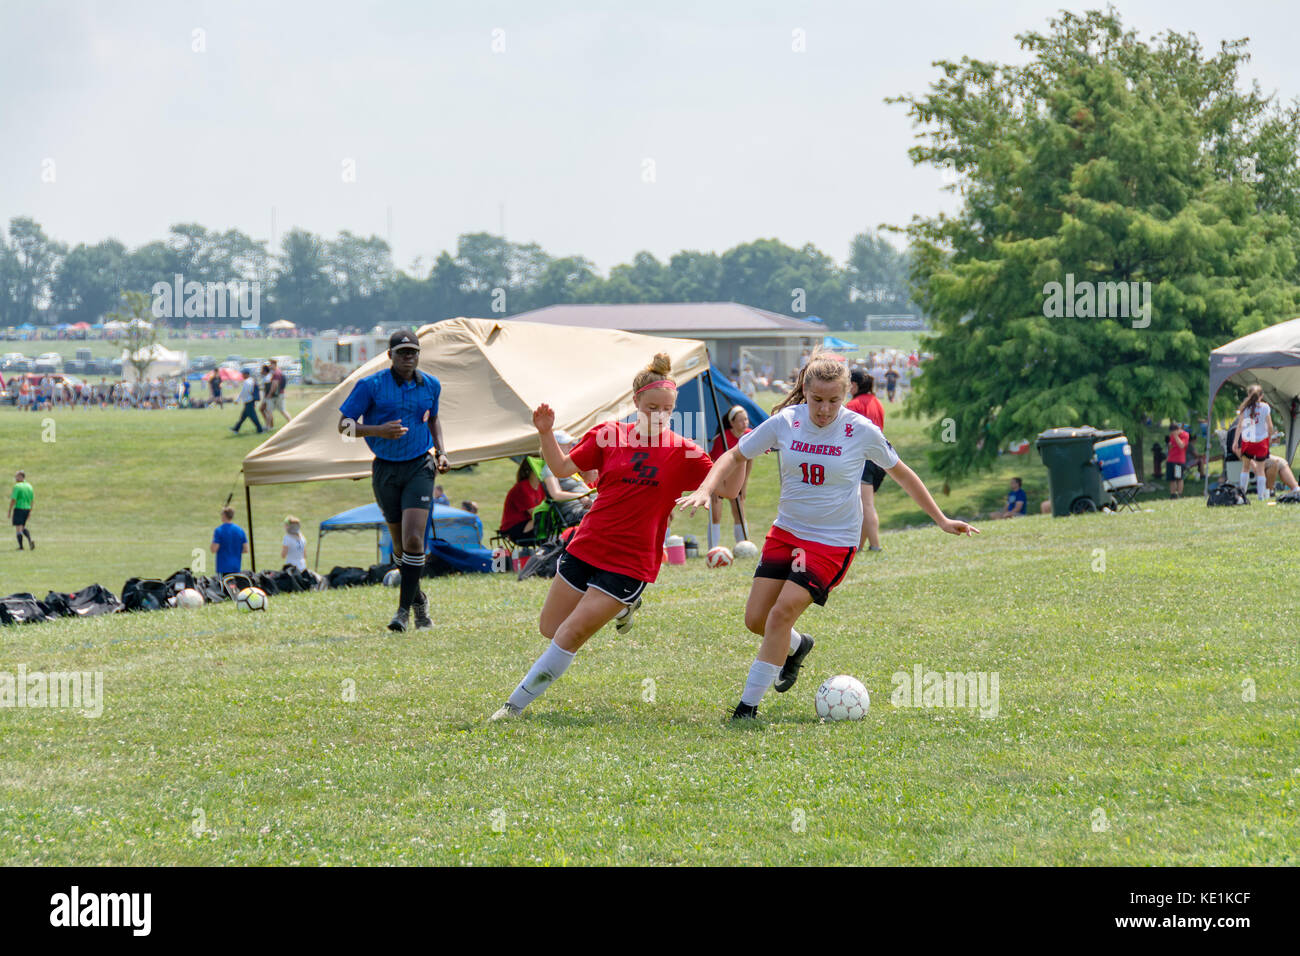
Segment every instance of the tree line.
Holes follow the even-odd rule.
[[[517,243],[485,232],[460,235],[455,251],[442,251],[427,268],[417,259],[409,271],[394,268],[391,251],[384,239],[342,231],[332,240],[296,228],[285,235],[276,253],[239,230],[217,231],[192,223],[172,225],[168,237],[132,250],[116,239],[70,247],[50,237],[29,217],[15,217],[0,235],[0,326],[94,322],[111,313],[127,292],[150,293],[156,283],[171,284],[178,273],[186,283],[259,282],[262,324],[284,318],[305,329],[344,328],[403,323],[414,326],[455,316],[507,316],[559,303],[632,303],[734,301],[797,317],[817,315],[832,329],[860,329],[870,314],[919,314],[908,291],[909,256],[870,230],[855,237],[843,266],[810,243],[796,249],[773,238],[744,243],[722,253],[681,251],[664,262],[644,251],[602,276],[590,261],[580,256],[553,256],[534,243]],[[173,324],[206,320],[177,318]]]

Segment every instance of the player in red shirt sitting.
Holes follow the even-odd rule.
[[[565,673],[578,649],[608,622],[621,617],[619,631],[628,627],[646,586],[657,579],[669,517],[679,496],[701,486],[713,463],[700,446],[670,431],[669,422],[677,399],[669,355],[661,353],[634,378],[633,393],[638,415],[633,423],[608,422],[594,427],[568,455],[561,453],[553,433],[555,414],[545,403],[532,412],[546,462],[555,475],[597,469],[600,474],[599,495],[561,557],[539,619],[539,629],[551,642],[492,720],[514,717]],[[735,497],[745,470],[736,468],[733,482],[714,486],[723,497]]]
[[[876,460],[946,533],[978,534],[970,524],[946,517],[916,474],[902,461],[874,423],[843,406],[850,379],[843,363],[818,352],[809,359],[791,393],[774,408],[772,415],[723,456],[699,489],[679,502],[693,511],[708,504],[710,494],[743,471],[743,462],[774,447],[780,451],[781,487],[777,517],[766,539],[745,610],[745,627],[764,637],[732,719],[756,718],[758,703],[774,682],[778,693],[790,690],[814,641],[793,628],[802,613],[813,603],[824,606],[831,591],[843,580],[857,550],[862,514],[858,488],[865,460]]]
[[[751,431],[747,413],[741,405],[735,405],[726,414],[726,425],[715,439],[710,450],[710,458],[715,462],[742,437]],[[740,493],[729,502],[733,519],[734,537],[737,543],[746,539],[742,517],[746,490],[752,464],[750,462],[744,473]],[[710,523],[708,531],[708,550],[721,544],[721,529],[722,497],[715,494],[710,503]]]

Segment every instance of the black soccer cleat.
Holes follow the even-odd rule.
[[[774,684],[774,689],[779,693],[784,693],[794,686],[803,661],[813,648],[814,644],[814,639],[805,634],[800,634],[800,644],[799,649],[789,655]]]
[[[416,630],[422,630],[431,629],[433,625],[428,613],[428,605],[427,598],[424,592],[420,591],[413,605],[414,617],[414,626]]]
[[[736,721],[750,719],[756,719],[758,715],[757,705],[749,705],[742,702],[738,703],[731,716],[730,721]]]

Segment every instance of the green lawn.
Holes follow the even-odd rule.
[[[1300,581],[1293,555],[1300,510],[1277,505],[1214,510],[1192,500],[1147,502],[1142,513],[991,523],[977,539],[947,537],[932,529],[887,536],[884,554],[863,556],[825,609],[812,609],[803,622],[819,643],[793,693],[767,698],[757,727],[725,726],[756,646],[741,624],[750,568],[666,567],[629,635],[599,634],[525,719],[503,726],[485,722],[544,646],[535,626],[546,583],[492,575],[427,581],[437,630],[396,636],[384,630],[395,592],[381,587],[274,597],[267,613],[239,615],[231,605],[0,628],[0,671],[102,671],[104,714],[0,707],[0,834],[9,864],[629,863],[1292,864],[1300,861],[1295,807],[1300,769],[1300,670],[1293,610]],[[0,411],[0,469],[26,467],[36,488],[36,553],[0,550],[0,593],[102,584],[117,592],[129,574],[163,575],[191,563],[256,438],[223,432],[234,412],[57,412],[55,441],[41,441],[40,416]],[[969,709],[891,707],[892,674],[926,670],[998,674],[998,716],[986,719]],[[326,515],[371,499],[366,481],[254,489],[258,542],[269,548],[285,511],[296,511],[310,530]],[[873,707],[859,724],[818,724],[811,706],[816,683],[834,673],[853,673],[869,687]],[[1036,508],[1046,481],[1036,455],[1022,457],[940,499],[951,512],[997,502],[1005,474],[1024,472]],[[446,477],[451,498],[476,497],[494,526],[512,468],[500,462]],[[373,539],[340,535],[326,541],[321,567],[373,561]],[[751,514],[761,529],[776,502],[772,463],[759,461],[751,486]],[[890,438],[925,476],[921,424],[890,414]],[[927,520],[887,482],[881,505],[887,527]],[[677,523],[703,538],[703,519]]]

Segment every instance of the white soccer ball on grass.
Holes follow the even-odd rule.
[[[864,685],[855,678],[847,675],[837,675],[826,680],[817,689],[814,702],[817,715],[824,720],[840,721],[863,719],[869,707],[869,695]]]

